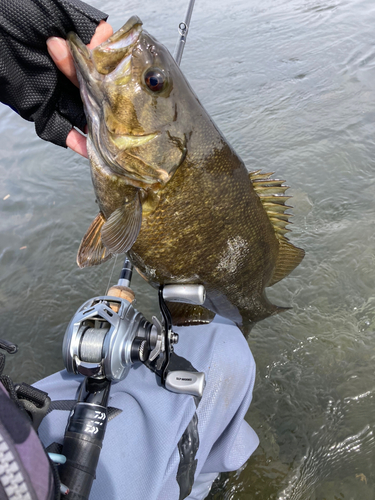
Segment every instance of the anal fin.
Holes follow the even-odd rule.
[[[178,326],[189,326],[194,325],[207,324],[211,322],[215,317],[215,313],[201,306],[188,304],[184,303],[170,302],[166,302],[172,317],[172,321],[173,325]]]
[[[77,263],[80,268],[97,265],[111,258],[113,255],[103,244],[101,237],[101,230],[106,221],[102,213],[100,211],[89,228],[81,242],[77,256]]]

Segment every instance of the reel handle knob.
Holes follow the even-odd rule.
[[[181,394],[189,394],[200,398],[203,396],[203,392],[205,385],[205,372],[193,372],[182,370],[168,372],[165,381],[165,386],[169,391]]]
[[[174,302],[179,302],[197,305],[203,305],[206,299],[206,293],[204,285],[190,284],[172,284],[170,285],[165,285],[162,291],[163,297],[165,301]]]

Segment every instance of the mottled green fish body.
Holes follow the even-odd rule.
[[[169,52],[143,29],[141,21],[134,16],[105,43],[90,52],[74,34],[69,35],[69,42],[76,65],[89,128],[88,149],[95,191],[100,211],[81,243],[77,261],[81,267],[99,264],[116,254],[126,252],[138,271],[153,286],[175,283],[204,284],[208,297],[203,307],[185,306],[171,306],[175,323],[188,324],[210,321],[216,313],[231,319],[245,330],[254,323],[281,310],[266,299],[265,289],[289,274],[302,260],[304,252],[290,243],[285,236],[288,220],[284,181],[270,179],[270,174],[250,173],[214,124],[195,95]]]

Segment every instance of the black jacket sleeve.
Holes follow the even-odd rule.
[[[107,15],[78,0],[0,0],[0,101],[8,105],[27,120],[34,121],[37,134],[43,139],[65,147],[66,137],[73,126],[83,129],[86,122],[79,91],[55,66],[47,51],[46,40],[52,36],[65,37],[69,31],[75,31],[84,43],[89,43],[100,20],[106,19]]]

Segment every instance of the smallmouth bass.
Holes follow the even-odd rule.
[[[272,179],[259,171],[249,172],[203,108],[168,50],[145,31],[139,18],[134,16],[106,42],[90,51],[74,33],[68,35],[69,44],[75,63],[89,129],[87,144],[93,183],[100,211],[82,240],[77,259],[79,267],[96,265],[120,253],[126,253],[141,275],[153,286],[175,283],[204,285],[208,294],[204,307],[169,304],[175,324],[191,324],[211,321],[215,313],[231,319],[245,331],[256,322],[284,309],[270,303],[265,294],[265,289],[287,276],[303,259],[304,251],[291,244],[286,237],[288,219],[284,181]]]

